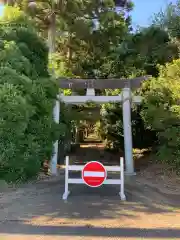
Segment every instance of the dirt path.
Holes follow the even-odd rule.
[[[85,163],[89,161],[99,161],[105,164],[118,164],[122,155],[122,153],[117,154],[114,154],[104,150],[104,144],[100,143],[85,143],[80,145],[80,148],[76,149],[76,152],[71,154],[70,157],[71,162],[76,163]]]
[[[0,240],[43,240],[73,240],[82,240],[117,239],[129,240],[148,239],[180,239],[180,192],[173,194],[175,192],[162,192],[153,185],[149,184],[146,178],[139,173],[134,178],[127,179],[125,189],[126,189],[127,201],[122,203],[118,195],[118,186],[104,186],[98,189],[91,189],[83,185],[75,185],[71,186],[71,194],[66,202],[62,201],[62,196],[64,189],[64,170],[60,168],[58,177],[51,177],[23,187],[14,191],[5,192],[0,195]],[[79,154],[83,162],[90,153],[84,148]],[[94,156],[101,156],[101,151],[98,150]],[[78,155],[70,157],[77,160]]]

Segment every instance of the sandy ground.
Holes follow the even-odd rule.
[[[63,173],[61,169],[61,177],[44,179],[35,184],[31,184],[15,191],[11,191],[1,194],[0,203],[0,239],[5,240],[18,239],[16,240],[55,239],[121,239],[180,239],[180,195],[164,194],[160,193],[154,188],[140,182],[141,179],[137,176],[132,179],[127,180],[126,187],[127,202],[121,202],[118,196],[118,187],[110,186],[104,186],[98,189],[91,189],[82,185],[71,186],[71,194],[66,202],[62,201],[62,196],[64,188]]]
[[[59,169],[59,177],[48,177],[31,184],[27,184],[18,189],[5,191],[0,194],[0,240],[76,240],[123,239],[130,240],[147,239],[180,239],[180,194],[178,181],[176,185],[176,191],[172,188],[175,184],[173,181],[169,188],[164,179],[157,175],[158,183],[153,179],[149,172],[145,169],[133,177],[127,178],[125,187],[126,191],[127,201],[122,202],[118,196],[119,186],[106,186],[96,189],[92,189],[83,185],[71,185],[71,193],[67,201],[62,201],[62,195],[64,191],[64,169]]]

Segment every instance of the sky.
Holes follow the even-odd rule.
[[[176,2],[176,0],[131,0],[133,1],[135,6],[134,9],[131,14],[132,15],[132,19],[133,27],[140,26],[145,27],[149,25],[154,14],[159,12],[160,10],[165,8],[166,5],[170,2]],[[0,3],[0,14],[1,16],[2,12],[3,7]]]
[[[134,27],[139,26],[137,25],[144,27],[148,26],[151,23],[153,15],[156,13],[158,13],[161,9],[165,9],[168,3],[172,2],[174,3],[177,1],[175,0],[132,0],[134,3],[134,9],[131,14],[132,16],[132,22]]]
[[[2,14],[3,10],[3,6],[4,5],[0,4],[0,16]]]

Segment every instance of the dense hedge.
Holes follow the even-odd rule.
[[[1,107],[0,116],[0,178],[9,181],[26,180],[36,176],[40,170],[41,164],[45,159],[49,160],[51,156],[53,143],[59,136],[59,125],[55,124],[52,113],[53,108],[58,89],[55,82],[50,77],[48,73],[48,50],[45,44],[37,35],[24,15],[18,9],[12,8],[8,8],[4,16],[0,22],[0,109]]]

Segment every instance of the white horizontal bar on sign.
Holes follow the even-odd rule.
[[[70,183],[77,184],[84,184],[84,181],[82,179],[70,178],[68,179],[68,183],[72,184]]]
[[[121,180],[119,179],[106,179],[103,184],[109,185],[107,184],[112,185],[110,184],[115,185],[120,185],[121,184]]]
[[[85,103],[89,101],[91,102],[91,101],[99,103],[117,102],[121,102],[122,101],[122,97],[121,95],[113,96],[67,96],[61,95],[60,98],[63,102],[71,104],[78,104]]]
[[[68,170],[73,171],[71,170],[78,171],[82,171],[82,170],[84,167],[84,165],[69,165],[68,168]]]
[[[84,171],[83,175],[84,173],[84,177],[105,177],[105,172],[90,171],[89,171]]]

